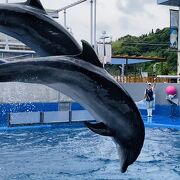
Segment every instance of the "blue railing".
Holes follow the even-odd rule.
[[[0,127],[9,127],[23,125],[32,125],[36,124],[36,125],[60,123],[79,122],[86,121],[90,121],[94,120],[90,113],[83,108],[79,103],[73,102],[65,103],[29,103],[17,104],[19,103],[13,104],[0,104]],[[172,114],[171,106],[165,105],[164,106],[160,105],[156,105],[155,111],[154,109],[153,114],[153,118],[150,119],[146,117],[146,109],[140,109],[142,116],[144,121],[147,126],[157,126],[158,123],[160,126],[164,125],[164,127],[172,127],[176,126],[180,128],[180,106],[175,107],[175,114]]]

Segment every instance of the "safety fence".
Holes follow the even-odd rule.
[[[43,124],[62,123],[76,122],[89,121],[93,121],[94,119],[88,111],[84,110],[77,110],[75,111],[62,111],[44,112],[28,112],[14,113],[10,113],[9,118],[9,126],[20,125],[27,125],[39,124]]]
[[[43,105],[45,107],[41,108],[39,104],[26,105],[29,106],[29,109],[23,109],[23,111],[22,112],[22,107],[16,108],[16,110],[9,109],[4,115],[4,121],[7,127],[8,126],[31,125],[38,124],[42,124],[63,123],[76,122],[89,121],[93,121],[94,119],[90,113],[77,103],[67,102],[63,103],[57,103],[57,107],[54,103],[50,104],[50,103]],[[34,109],[31,108],[34,107]],[[3,122],[3,120],[0,121]]]
[[[154,82],[154,78],[156,77],[153,76],[149,77],[133,76],[114,76],[114,77],[116,80],[117,81],[121,83],[143,83],[150,82]],[[174,81],[174,80],[167,78],[157,78],[156,81],[158,83],[170,83],[170,82]]]
[[[46,125],[58,125],[67,124],[72,125],[81,123],[84,121],[95,121],[92,115],[79,104],[75,102],[66,103],[43,103],[39,104],[35,103],[29,104],[13,104],[0,105],[1,109],[6,109],[6,112],[0,111],[0,128],[4,129],[6,128],[11,129],[22,126],[23,127],[29,127],[31,126],[38,127],[42,125],[42,127],[46,127]],[[180,109],[180,106],[176,106],[172,114],[172,108],[168,105],[156,105],[156,107],[153,111],[153,118],[151,121],[154,123],[175,125],[179,125]],[[137,105],[140,111],[142,116],[145,123],[148,119],[146,117],[146,110],[141,102],[137,103]],[[171,117],[170,119],[166,120],[163,118],[158,119],[162,114],[164,118],[165,117]],[[175,121],[174,118],[178,118]]]

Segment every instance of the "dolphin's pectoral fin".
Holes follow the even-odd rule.
[[[5,60],[0,59],[0,64],[7,63],[7,61]]]
[[[113,134],[107,126],[103,123],[102,122],[94,124],[90,123],[86,121],[86,122],[83,123],[89,128],[89,129],[95,133],[96,133],[103,136],[113,136]]]
[[[77,56],[79,58],[85,61],[97,66],[102,68],[103,67],[101,62],[100,61],[96,53],[89,43],[84,40],[82,40],[83,50],[81,54]]]
[[[25,3],[25,5],[31,6],[35,8],[40,9],[44,11],[45,11],[45,10],[40,1],[38,0],[27,0]]]

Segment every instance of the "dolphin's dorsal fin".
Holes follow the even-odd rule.
[[[100,134],[98,135],[109,136],[113,136],[113,134],[107,126],[102,122],[94,124],[90,123],[86,121],[86,122],[83,123],[89,128],[89,129],[95,133]]]
[[[45,11],[45,10],[40,1],[41,0],[27,0],[25,3],[26,5],[31,6],[38,9]]]
[[[81,54],[77,56],[79,57],[77,58],[79,58],[85,61],[97,66],[102,68],[103,67],[97,56],[97,55],[94,50],[89,43],[84,40],[82,40],[83,50]]]

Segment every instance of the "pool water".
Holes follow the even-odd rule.
[[[110,137],[103,137],[93,133],[83,126],[79,128],[55,128],[24,130],[0,132],[0,179],[5,180],[48,180],[81,179],[142,179],[153,180],[157,179],[170,180],[180,180],[180,143],[179,139],[180,135],[180,131],[168,129],[156,129],[146,128],[146,137],[144,146],[141,154],[138,159],[133,165],[129,166],[127,173],[121,174],[119,170],[119,161],[115,145]]]

